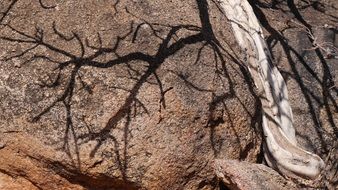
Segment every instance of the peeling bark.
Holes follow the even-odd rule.
[[[297,144],[295,132],[293,125],[293,120],[292,111],[288,99],[288,94],[286,84],[276,66],[272,65],[272,59],[263,36],[262,29],[249,3],[245,0],[217,0],[221,8],[231,23],[232,28],[236,39],[239,45],[246,55],[248,67],[256,86],[260,93],[260,98],[263,108],[263,121],[262,125],[265,138],[265,158],[269,166],[277,170],[284,175],[291,177],[295,175],[300,177],[314,179],[318,176],[325,165],[323,161],[320,157],[301,148]]]

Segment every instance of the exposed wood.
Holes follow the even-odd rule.
[[[301,148],[297,144],[293,122],[292,110],[289,104],[286,84],[277,68],[272,63],[272,59],[263,36],[262,30],[258,20],[254,13],[252,8],[246,0],[217,0],[217,1],[231,23],[234,35],[240,47],[245,53],[247,57],[247,65],[249,69],[256,86],[261,93],[260,99],[263,107],[263,121],[262,125],[265,137],[265,157],[268,164],[275,169],[284,175],[292,177],[295,175],[305,178],[315,179],[318,176],[325,165],[323,161],[320,157]]]

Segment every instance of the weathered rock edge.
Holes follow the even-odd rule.
[[[262,164],[254,164],[249,162],[234,160],[230,160],[216,159],[214,162],[214,168],[216,175],[225,185],[231,189],[245,190],[258,189],[290,190],[297,189],[295,184],[288,180],[284,178],[271,168]]]
[[[277,68],[272,63],[272,59],[270,53],[264,40],[262,29],[257,18],[254,13],[252,8],[246,0],[217,0],[221,8],[231,23],[232,29],[236,39],[241,49],[245,52],[249,70],[251,74],[255,84],[258,89],[263,108],[263,121],[262,125],[265,138],[265,151],[264,156],[269,166],[277,170],[282,174],[291,177],[295,177],[294,175],[304,178],[316,179],[325,165],[322,159],[318,156],[303,149],[298,147],[295,135],[295,130],[293,126],[293,117],[291,108],[288,101],[288,94],[286,84]]]

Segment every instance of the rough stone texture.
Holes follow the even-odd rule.
[[[288,190],[297,189],[296,185],[282,177],[277,172],[270,168],[264,165],[260,164],[254,164],[247,162],[240,162],[237,160],[223,160],[217,159],[214,164],[215,172],[218,178],[227,186],[231,189],[246,190],[256,189],[265,190],[283,190],[290,189]]]
[[[293,111],[294,121],[298,143],[304,148],[321,156],[327,165],[322,177],[322,183],[326,183],[326,188],[335,189],[338,184],[337,167],[338,145],[337,141],[338,133],[338,114],[337,99],[338,91],[336,82],[338,71],[336,66],[338,62],[337,56],[338,52],[337,46],[334,45],[338,39],[335,37],[337,33],[337,15],[338,1],[319,1],[313,2],[306,8],[306,3],[299,1],[287,1],[278,3],[269,8],[263,8],[263,5],[256,6],[255,10],[265,30],[265,35],[270,46],[276,62],[286,81],[289,92],[290,102]],[[264,1],[268,4],[272,1]],[[318,45],[322,47],[313,48]],[[328,55],[329,51],[333,55]]]
[[[259,103],[251,81],[239,58],[240,54],[225,18],[211,0],[206,7],[204,0],[171,1],[149,0],[107,0],[103,1],[85,0],[41,0],[46,5],[57,5],[49,9],[42,8],[38,0],[0,1],[0,12],[6,12],[6,16],[0,15],[0,22],[32,36],[41,37],[43,29],[43,45],[28,51],[36,43],[24,43],[14,39],[32,40],[12,30],[8,26],[0,25],[0,52],[0,185],[5,188],[50,189],[215,189],[219,187],[213,168],[214,158],[238,159],[254,162],[260,162],[261,133],[259,128],[261,115]],[[328,93],[337,93],[337,87],[323,88],[308,71],[300,63],[306,38],[303,27],[290,21],[297,21],[287,2],[279,1],[271,8],[265,8],[271,1],[254,1],[253,5],[264,28],[275,59],[286,78],[295,119],[297,134],[301,145],[327,159],[328,167],[321,183],[330,189],[337,185],[337,105],[334,99],[313,106],[308,97],[315,103],[315,95],[324,100]],[[334,27],[338,21],[335,1],[324,1],[326,12],[317,11],[313,5],[300,10],[305,20],[314,26],[327,24]],[[97,62],[108,62],[105,68],[98,68]],[[324,58],[332,65],[336,64],[337,59]],[[70,64],[58,69],[59,62],[66,63],[71,60]],[[317,74],[322,80],[324,71],[319,69]],[[331,69],[332,76],[337,76],[337,69]],[[316,59],[317,54],[311,50],[312,59]],[[318,115],[320,125],[313,122]],[[99,54],[95,59],[89,56]],[[263,13],[268,22],[264,22]]]
[[[1,189],[12,190],[22,189],[23,190],[39,190],[35,186],[25,179],[20,177],[16,177],[16,178],[9,176],[5,175],[7,174],[0,173],[0,187]]]
[[[199,6],[196,1],[120,1],[115,5],[116,1],[47,1],[43,3],[57,6],[51,9],[43,9],[37,1],[19,1],[13,7],[3,22],[26,34],[23,35],[14,31],[8,26],[1,26],[0,54],[2,59],[0,66],[1,98],[0,128],[1,140],[5,145],[0,151],[0,172],[8,176],[24,178],[37,188],[46,189],[185,189],[214,189],[218,185],[211,165],[215,158],[241,159],[255,162],[260,151],[261,135],[258,129],[260,117],[260,109],[246,71],[226,54],[231,54],[230,44],[235,44],[224,17],[212,3],[208,10],[201,0]],[[30,40],[26,35],[43,36],[43,42],[25,43],[7,38]],[[88,58],[101,51],[91,47],[113,48],[117,44],[116,48],[107,53],[102,53],[94,59]],[[97,68],[93,61],[106,62],[113,61],[117,65],[111,65],[106,68]],[[65,63],[70,60],[74,61],[60,69],[56,68],[60,61]],[[27,52],[36,43],[44,44]],[[213,25],[213,31],[205,26]],[[19,55],[14,58],[8,58],[14,55]],[[214,35],[220,40],[216,42]]]

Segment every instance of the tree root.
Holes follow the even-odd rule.
[[[269,166],[277,170],[282,174],[291,177],[300,176],[298,177],[314,179],[320,174],[325,165],[323,161],[320,157],[297,146],[295,131],[293,124],[293,117],[291,108],[288,101],[288,94],[286,84],[277,68],[272,63],[272,59],[263,36],[262,29],[257,18],[254,13],[252,8],[246,0],[217,0],[222,10],[230,21],[236,39],[239,45],[246,55],[248,67],[256,86],[261,93],[260,98],[263,108],[263,121],[262,125],[265,138],[265,158]]]

